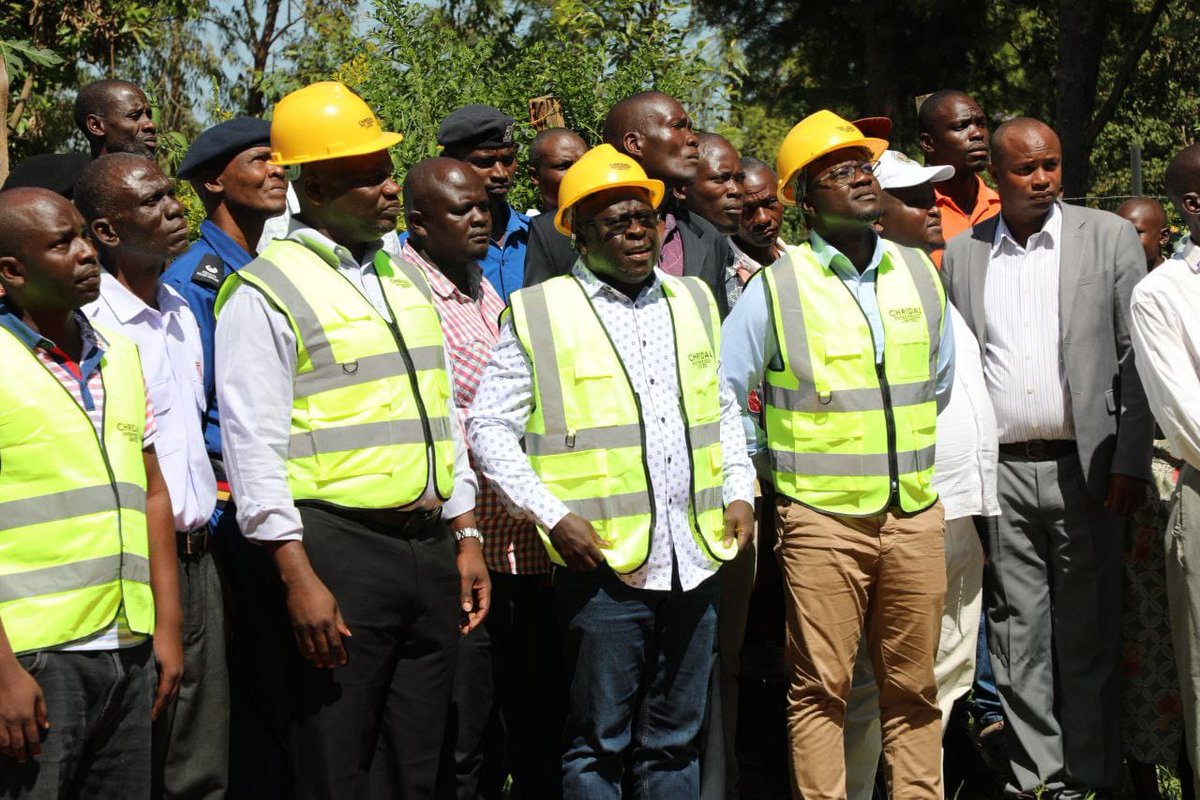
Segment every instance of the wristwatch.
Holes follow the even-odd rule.
[[[475,538],[482,546],[484,542],[484,538],[481,532],[476,527],[467,527],[453,531],[456,543],[468,538]]]

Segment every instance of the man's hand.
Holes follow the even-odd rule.
[[[549,534],[552,544],[569,569],[577,571],[591,571],[606,561],[605,557],[600,548],[608,545],[599,536],[589,521],[574,513],[569,513],[558,522]]]
[[[739,552],[744,551],[753,539],[755,521],[754,516],[754,509],[752,505],[742,500],[735,500],[726,509],[724,513],[724,545],[728,547],[736,540]]]
[[[297,645],[302,654],[318,668],[331,668],[349,663],[348,657],[341,638],[352,634],[344,622],[335,598],[315,573],[310,571],[308,575],[292,582],[285,582],[287,589],[287,606]]]
[[[460,625],[460,632],[465,635],[476,628],[486,617],[490,606],[491,583],[479,540],[472,537],[467,537],[458,542],[457,565],[460,576],[460,584],[461,606],[465,616]]]
[[[160,714],[175,700],[180,687],[183,671],[183,654],[180,628],[169,624],[165,626],[156,624],[153,640],[153,646],[158,672],[158,680],[155,698],[151,711],[151,720],[157,720]]]
[[[1120,515],[1127,515],[1135,512],[1146,502],[1146,483],[1141,479],[1131,476],[1114,473],[1110,475],[1107,496],[1103,506],[1113,513]]]
[[[37,682],[20,664],[15,657],[9,656],[0,667],[0,754],[8,756],[20,763],[41,754],[41,732],[50,729],[43,692]]]

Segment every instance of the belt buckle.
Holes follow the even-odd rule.
[[[1050,454],[1048,442],[1044,440],[1030,440],[1025,443],[1026,457],[1032,460],[1047,460]]]
[[[185,534],[185,554],[188,556],[202,555],[205,550],[205,541],[208,534],[208,526],[206,525]]]

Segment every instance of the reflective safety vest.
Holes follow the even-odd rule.
[[[123,337],[105,333],[108,347],[99,364],[104,386],[103,437],[99,436],[87,413],[60,382],[16,336],[0,326],[0,359],[6,374],[0,385],[0,620],[17,654],[51,648],[85,638],[111,627],[123,605],[129,627],[133,632],[150,635],[154,627],[146,515],[146,479],[142,446],[146,415],[145,386],[136,345]]]
[[[532,467],[551,492],[575,513],[588,520],[608,546],[600,548],[614,572],[629,573],[641,567],[649,557],[656,516],[645,450],[645,418],[626,369],[581,284],[573,276],[562,276],[514,293],[510,298],[515,331],[531,361],[536,400],[523,440]],[[663,286],[673,323],[676,361],[690,461],[692,533],[701,550],[716,563],[730,560],[737,555],[737,544],[724,545],[723,465],[720,435],[720,408],[717,357],[719,350],[718,314],[712,296],[700,279],[663,277]],[[540,534],[553,562],[564,565],[545,530]]]
[[[418,501],[427,489],[431,455],[437,496],[446,500],[453,489],[454,458],[447,407],[451,389],[445,366],[444,339],[430,289],[420,269],[379,250],[373,262],[392,321],[387,321],[349,279],[337,271],[338,257],[330,250],[289,240],[273,240],[259,257],[225,279],[214,307],[218,316],[235,289],[243,284],[256,288],[286,317],[296,338],[297,361],[293,382],[293,401],[286,467],[290,491],[295,500],[316,500],[351,508],[392,508]]]
[[[945,293],[930,261],[919,251],[884,241],[885,253],[874,284],[885,336],[882,362],[877,365],[872,331],[861,308],[840,277],[821,263],[808,244],[787,247],[785,257],[763,271],[783,369],[766,371],[764,395],[766,432],[776,488],[787,496],[826,513],[853,516],[875,515],[896,503],[908,513],[928,507],[938,499],[932,484],[937,410],[935,393],[940,330],[945,308]]]

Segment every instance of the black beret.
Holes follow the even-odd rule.
[[[252,147],[270,145],[270,122],[261,119],[246,117],[237,117],[211,127],[202,132],[192,143],[178,169],[177,174],[179,178],[190,180],[199,168],[220,158],[224,158],[226,162],[236,154]]]
[[[479,104],[473,104],[455,110],[442,120],[437,133],[437,143],[444,148],[463,149],[498,148],[514,145],[513,133],[514,119],[493,107]]]
[[[80,153],[46,154],[32,156],[23,160],[12,169],[4,184],[3,189],[23,187],[32,187],[48,189],[68,199],[72,199],[76,181],[92,160],[90,154]]]

